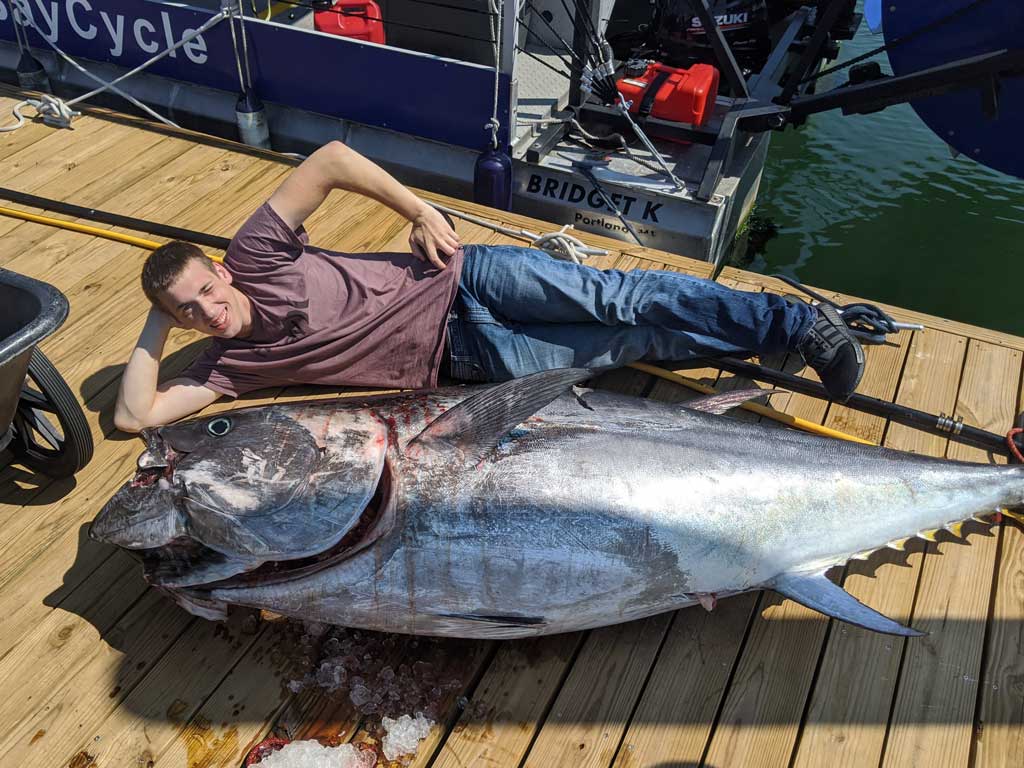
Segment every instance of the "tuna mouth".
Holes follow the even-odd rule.
[[[180,455],[169,449],[165,466],[152,466],[144,467],[140,466],[130,483],[131,489],[139,489],[165,483],[168,488],[173,481],[175,462]]]
[[[173,477],[173,468],[170,464],[166,467],[156,467],[138,470],[130,483],[131,489],[139,489],[148,487],[158,483],[162,480],[169,485]]]
[[[139,457],[137,461],[138,469],[130,484],[131,488],[136,489],[149,487],[163,480],[169,485],[173,478],[174,467],[181,454],[177,452],[168,445],[158,429],[144,429],[139,433],[146,442],[146,449]]]

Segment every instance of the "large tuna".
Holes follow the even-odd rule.
[[[824,576],[826,570],[852,557],[1024,501],[1024,469],[940,460],[745,423],[717,414],[757,391],[699,399],[686,407],[574,387],[588,372],[562,369],[490,387],[455,388],[362,400],[345,399],[250,408],[150,431],[138,474],[111,499],[91,527],[93,537],[131,549],[141,558],[147,579],[199,615],[220,617],[229,603],[262,608],[284,615],[369,629],[436,635],[503,638],[569,631],[621,622],[749,590],[769,588],[823,613],[882,632],[916,634],[856,601]]]

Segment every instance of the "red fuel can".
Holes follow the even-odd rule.
[[[718,88],[719,72],[716,67],[706,64],[696,64],[688,68],[675,68],[651,61],[643,74],[635,77],[625,77],[618,80],[619,91],[632,104],[629,111],[634,114],[700,126],[704,124],[711,113]]]
[[[381,44],[385,44],[385,33],[380,6],[373,0],[337,0],[329,8],[314,11],[314,28],[318,31],[345,37]]]

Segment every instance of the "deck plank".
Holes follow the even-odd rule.
[[[0,157],[7,157],[43,138],[61,130],[44,124],[41,120],[28,120],[19,130],[0,132]],[[15,124],[12,109],[22,98],[0,93],[0,120],[0,124],[7,125]]]
[[[15,765],[65,765],[72,753],[72,747],[80,737],[79,724],[89,725],[117,709],[123,690],[130,690],[174,641],[195,619],[153,590],[147,590],[135,604],[115,603],[112,610],[127,609],[114,625],[96,627],[81,617],[54,610],[30,633],[30,637],[4,658],[4,676],[20,684],[17,693],[4,700],[6,729],[0,738],[0,747]],[[122,656],[136,660],[130,668],[120,664]],[[125,579],[139,581],[139,574],[134,569]]]
[[[433,764],[433,768],[460,768],[473,765],[519,765],[527,751],[547,710],[559,689],[583,638],[583,633],[566,633],[549,637],[503,643],[474,693],[470,704],[446,740]]]
[[[749,637],[726,700],[718,727],[713,736],[707,758],[711,765],[777,765],[787,763],[798,739],[802,715],[810,692],[829,621],[822,615],[768,591],[763,598],[760,613],[754,618]],[[895,395],[903,358],[907,351],[907,338],[892,345],[866,348],[866,366],[861,391],[887,400]],[[784,400],[787,413],[835,428],[841,423],[845,431],[858,436],[868,433],[877,425],[871,417],[859,412],[835,412],[821,399],[792,395]]]
[[[974,764],[977,768],[1012,768],[1018,765],[1024,750],[1024,642],[1022,630],[1024,623],[1024,528],[1018,523],[1004,522],[993,614],[986,652],[986,663],[981,682],[981,703],[975,740],[976,757]]]
[[[974,765],[978,768],[1008,768],[1015,766],[1024,749],[1024,630],[1024,526],[1016,521],[1003,520],[993,608],[985,655],[985,668],[980,682],[981,688],[975,743]],[[1024,401],[1024,380],[1016,405],[1019,411]]]
[[[677,611],[651,678],[613,763],[614,768],[652,768],[671,765],[699,765],[724,698],[730,677],[739,657],[747,630],[759,600],[759,594],[749,593],[724,600],[712,613],[695,606]]]
[[[877,763],[881,757],[905,641],[854,627],[833,625],[796,755],[795,768],[810,768],[824,764],[850,767]],[[952,409],[965,356],[966,339],[943,333],[931,331],[913,334],[896,402],[936,411]],[[868,561],[851,563],[843,586],[848,592],[877,610],[904,623],[910,622],[925,542],[918,540],[910,543],[905,553],[887,549],[874,554]],[[891,423],[884,443],[887,447],[936,456],[944,455],[948,440]],[[876,434],[877,424],[865,417],[866,436]]]
[[[998,538],[986,529],[971,526],[968,547],[955,540],[944,540],[930,546],[924,561],[918,598],[914,610],[915,626],[931,634],[908,643],[883,766],[903,766],[912,761],[922,765],[966,765],[970,754],[984,643]],[[1019,351],[971,340],[955,410],[969,422],[993,431],[1006,431],[1015,416],[1022,358]],[[988,459],[984,451],[952,442],[947,451],[948,458],[983,462]]]
[[[670,622],[671,614],[661,614],[644,620],[592,630],[581,651],[524,763],[525,768],[543,768],[556,765],[569,765],[587,768],[607,767],[614,757]]]
[[[132,215],[180,182],[165,169],[173,167],[187,174],[192,168],[197,175],[214,166],[218,158],[227,158],[226,154],[207,147],[199,147],[171,139],[165,139],[155,144],[141,142],[138,135],[131,135],[121,142],[82,161],[74,171],[58,174],[32,191],[38,195],[55,199],[73,199],[76,204]],[[92,269],[88,251],[99,246],[91,236],[33,222],[22,222],[4,217],[0,223],[19,222],[0,238],[0,257],[7,268],[67,287]],[[109,225],[45,210],[22,207],[22,209],[62,221],[71,221],[103,230],[114,230]],[[140,159],[128,167],[123,174],[110,174],[109,169],[124,151],[136,153]],[[173,216],[175,212],[173,205],[166,211],[160,210],[160,214]],[[110,241],[103,241],[109,247],[116,245]]]
[[[4,184],[17,191],[27,191],[55,175],[74,169],[75,165],[87,158],[96,151],[104,149],[129,135],[130,129],[119,127],[115,130],[109,130],[110,126],[103,121],[90,118],[81,122],[75,130],[74,141],[70,142],[66,133],[59,130],[52,130],[38,140],[32,140],[25,146],[11,146],[9,151],[3,156],[5,169]]]

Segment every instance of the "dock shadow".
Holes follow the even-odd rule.
[[[90,577],[113,557],[124,559],[129,557],[115,546],[94,541],[88,536],[89,523],[84,523],[79,527],[75,560],[64,573],[61,585],[43,598],[43,604],[52,608],[62,608],[76,614],[94,626],[100,636],[104,637],[105,623],[85,607],[89,602],[80,595],[71,605],[64,605],[65,601],[85,584]],[[144,585],[140,566],[127,585],[136,589],[121,589],[109,593],[105,611],[117,615],[122,615],[130,609]],[[116,637],[107,638],[111,647],[121,650]]]
[[[77,485],[76,477],[53,479],[20,464],[15,456],[8,453],[8,457],[0,456],[0,503],[12,507],[7,513],[15,514],[23,507],[46,506],[57,502],[72,492]],[[2,513],[0,520],[1,525],[7,514]]]

